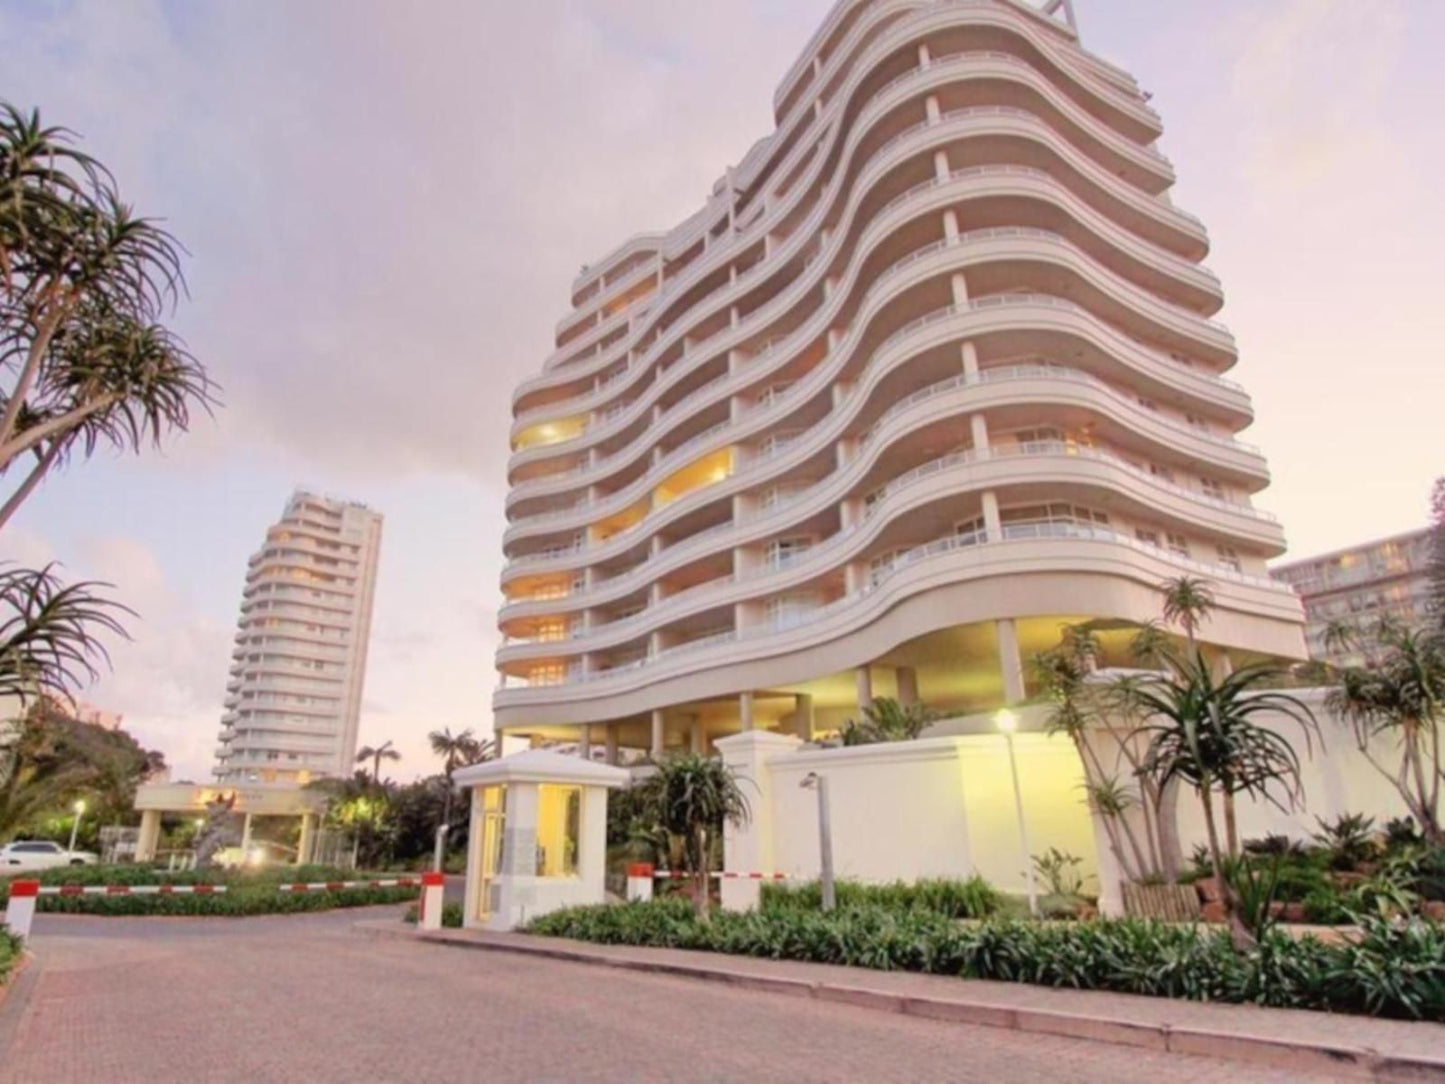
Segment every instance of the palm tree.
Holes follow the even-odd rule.
[[[451,812],[454,794],[453,776],[457,768],[479,763],[490,758],[496,747],[495,742],[478,740],[470,728],[453,735],[449,727],[430,732],[428,738],[433,752],[443,758],[446,789],[441,826],[447,829],[451,823]]]
[[[699,917],[706,918],[708,911],[711,843],[723,832],[725,824],[742,825],[750,818],[750,807],[731,769],[721,761],[689,753],[669,757],[660,763],[655,774],[641,785],[640,801],[649,806],[653,818],[669,834],[682,840],[684,862],[692,875],[695,907]]]
[[[1139,625],[1129,644],[1129,653],[1135,661],[1145,666],[1156,667],[1161,665],[1171,650],[1171,637],[1160,621],[1152,620]]]
[[[1323,630],[1322,645],[1328,654],[1346,654],[1357,649],[1360,643],[1360,627],[1354,622],[1347,619],[1335,618],[1327,622]]]
[[[383,759],[395,762],[401,759],[400,753],[396,751],[390,739],[379,746],[365,746],[356,753],[355,763],[364,763],[370,759],[373,766],[372,777],[373,785],[380,787],[379,768]]]
[[[1176,624],[1184,629],[1188,643],[1188,652],[1191,657],[1195,654],[1197,630],[1215,609],[1215,597],[1212,589],[1207,581],[1196,577],[1182,576],[1165,582],[1160,585],[1163,596],[1162,614],[1165,621]]]
[[[111,585],[89,581],[63,586],[49,566],[39,571],[0,566],[0,696],[28,704],[46,693],[67,701],[70,689],[99,676],[99,668],[108,662],[108,654],[97,633],[125,636],[117,615],[133,613],[127,607],[101,597],[98,591]]]
[[[1445,721],[1445,634],[1402,630],[1396,627],[1382,627],[1377,634],[1383,649],[1370,666],[1346,668],[1340,675],[1340,683],[1327,700],[1331,709],[1351,724],[1357,746],[1372,766],[1390,781],[1421,826],[1422,834],[1434,845],[1445,841],[1440,812],[1440,793],[1445,767],[1442,763],[1441,728]],[[1388,766],[1379,759],[1377,739],[1384,734],[1398,741],[1398,765]]]
[[[1225,857],[1215,820],[1214,793],[1227,797],[1244,792],[1285,809],[1270,787],[1280,788],[1292,806],[1301,795],[1300,759],[1285,737],[1255,722],[1255,717],[1277,713],[1299,724],[1308,743],[1318,727],[1308,707],[1291,695],[1261,689],[1278,678],[1282,671],[1267,665],[1244,667],[1216,682],[1201,652],[1188,661],[1171,660],[1171,675],[1149,679],[1134,695],[1152,719],[1141,727],[1151,738],[1145,766],[1161,787],[1178,778],[1193,788],[1201,803],[1214,876],[1219,886],[1237,946],[1252,944],[1253,938],[1240,919],[1236,900],[1226,872]],[[1237,833],[1229,801],[1225,806],[1231,849],[1237,849]]]

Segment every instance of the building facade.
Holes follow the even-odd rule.
[[[264,546],[249,559],[214,772],[224,782],[304,783],[315,777],[349,775],[355,754],[383,522],[382,515],[364,506],[299,491],[292,495],[280,520],[267,530]]]
[[[1298,592],[1305,610],[1307,644],[1311,658],[1338,666],[1360,665],[1375,642],[1373,633],[1382,618],[1417,628],[1427,621],[1430,589],[1429,573],[1432,551],[1432,532],[1427,528],[1394,536],[1275,567],[1272,575]]]
[[[1237,436],[1253,419],[1248,393],[1224,375],[1237,361],[1233,336],[1212,317],[1224,303],[1202,224],[1168,199],[1175,173],[1156,147],[1161,122],[1130,75],[1083,50],[1060,2],[1040,9],[1015,0],[842,0],[789,71],[775,95],[776,128],[718,180],[703,209],[667,233],[637,235],[578,276],[550,358],[515,391],[495,720],[499,733],[649,749],[708,748],[718,737],[760,727],[808,737],[833,729],[877,695],[918,701],[957,717],[1029,697],[1028,654],[1055,645],[1062,623],[1097,617],[1120,624],[1105,653],[1123,652],[1124,624],[1158,618],[1161,581],[1189,574],[1212,582],[1219,606],[1202,634],[1210,652],[1245,658],[1303,658],[1300,603],[1265,567],[1284,547],[1279,523],[1252,503],[1269,478],[1263,454]]]

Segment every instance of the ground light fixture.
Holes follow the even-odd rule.
[[[1005,739],[1012,781],[1020,846],[1026,881],[1026,889],[1030,914],[1037,919],[1039,913],[1036,882],[1029,843],[1013,739],[1013,735],[1018,726],[1018,717],[1006,707],[995,714],[994,723]]]
[[[820,879],[822,910],[826,912],[835,909],[836,899],[834,878],[829,797],[827,777],[816,772],[809,772],[798,784],[804,789],[813,789],[817,792],[820,848]]]
[[[68,850],[74,852],[76,845],[79,824],[87,805],[83,799],[77,799],[73,805],[73,810],[75,815],[73,819]]]

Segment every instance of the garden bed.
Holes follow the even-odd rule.
[[[1337,945],[1271,931],[1250,952],[1236,952],[1224,929],[1133,920],[1103,920],[1050,924],[1001,919],[965,923],[925,910],[892,911],[874,906],[847,907],[831,913],[772,907],[753,913],[720,912],[701,922],[685,900],[665,899],[649,903],[575,908],[535,920],[526,932],[598,943],[686,949],[759,957],[1187,999],[1321,1010],[1445,1022],[1445,927],[1418,919],[1397,924],[1375,919],[1364,920],[1357,938]]]
[[[156,915],[230,916],[299,913],[416,901],[419,888],[398,886],[279,891],[281,885],[381,879],[389,875],[349,871],[327,866],[284,866],[245,870],[164,871],[136,865],[57,868],[20,876],[49,886],[146,885],[225,885],[225,893],[41,895],[36,902],[38,912],[123,916]],[[0,904],[8,899],[11,878],[0,879]]]

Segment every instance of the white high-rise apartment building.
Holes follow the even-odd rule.
[[[383,521],[382,515],[364,506],[299,491],[292,495],[280,520],[267,531],[264,546],[250,558],[225,705],[215,775],[230,782],[303,783],[315,777],[349,775],[355,754]]]
[[[1225,375],[1237,362],[1233,335],[1212,317],[1224,304],[1201,222],[1169,200],[1175,171],[1156,146],[1162,124],[1131,76],[1080,47],[1066,0],[1035,7],[1017,0],[840,0],[784,79],[775,97],[777,127],[723,174],[703,208],[667,233],[638,234],[580,274],[543,371],[515,390],[495,719],[499,732],[668,751],[763,726],[807,737],[833,729],[876,696],[897,696],[960,717],[1029,698],[1028,654],[1057,644],[1061,624],[1096,617],[1122,626],[1104,635],[1106,662],[1127,662],[1125,624],[1159,618],[1163,581],[1187,575],[1210,581],[1219,602],[1201,637],[1213,656],[1303,658],[1300,603],[1264,566],[1285,548],[1279,523],[1252,503],[1270,478],[1262,452],[1237,436],[1253,419],[1249,394]]]

